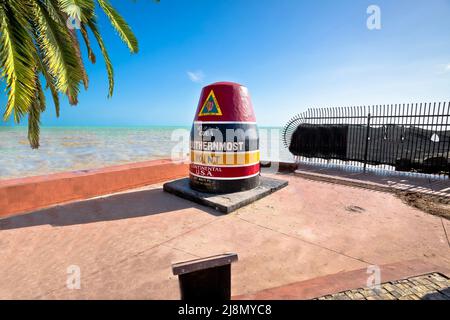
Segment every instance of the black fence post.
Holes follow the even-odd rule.
[[[203,302],[219,302],[231,300],[231,264],[239,259],[236,253],[230,253],[221,255],[178,263],[172,265],[173,275],[178,275],[181,295],[181,299],[186,301]]]
[[[364,172],[366,172],[367,165],[368,151],[370,132],[370,130],[371,114],[369,111],[367,118],[367,123],[366,134],[365,145],[364,162]]]

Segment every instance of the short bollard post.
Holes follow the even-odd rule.
[[[173,274],[178,275],[181,295],[181,299],[187,301],[226,301],[231,299],[231,264],[239,259],[237,254],[224,254],[215,256],[178,263],[172,265]]]

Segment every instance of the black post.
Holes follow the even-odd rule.
[[[174,275],[178,275],[181,295],[181,299],[185,301],[204,302],[219,302],[231,300],[231,264],[239,259],[237,254],[225,254],[206,258],[200,259],[174,264],[172,267]]]
[[[369,111],[367,118],[368,119],[367,122],[366,136],[365,145],[364,164],[364,172],[366,172],[367,163],[368,153],[369,140],[370,128],[371,117],[371,113]]]

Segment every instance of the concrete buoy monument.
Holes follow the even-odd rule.
[[[287,181],[260,176],[260,166],[259,137],[255,114],[248,89],[240,84],[229,82],[219,82],[203,87],[191,130],[190,145],[190,155],[189,178],[178,180],[164,184],[165,191],[200,204],[208,206],[225,213],[229,213],[241,207],[249,204],[287,186]]]
[[[229,193],[249,190],[255,188],[259,185],[260,168],[259,149],[259,140],[255,116],[251,100],[247,88],[235,83],[222,82],[206,86],[202,91],[191,133],[191,153],[190,176],[191,187],[196,190],[214,193]]]

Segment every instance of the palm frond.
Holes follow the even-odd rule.
[[[33,68],[35,64],[33,52],[34,48],[31,37],[27,28],[28,24],[24,10],[25,10],[18,1],[10,0],[12,1],[0,1],[0,66],[2,70],[2,76],[6,81],[6,87],[8,98],[4,114],[4,121],[8,120],[11,114],[14,113],[14,119],[18,123],[22,117],[27,113],[31,106],[34,98],[34,94],[36,86]]]
[[[76,29],[80,29],[80,33],[86,46],[88,59],[93,63],[97,61],[90,42],[88,28],[92,32],[105,60],[109,84],[108,97],[112,97],[114,90],[114,73],[112,64],[103,39],[98,29],[95,15],[96,3],[106,15],[113,27],[132,53],[138,52],[138,42],[130,27],[119,13],[114,9],[109,0],[0,0],[0,78],[6,82],[7,101],[4,116],[5,121],[13,114],[16,122],[20,121],[23,116],[28,115],[28,139],[32,148],[39,148],[40,118],[46,107],[46,101],[43,88],[40,81],[41,73],[46,82],[46,89],[50,89],[58,118],[60,109],[59,92],[67,96],[71,105],[77,104],[81,83],[88,88],[88,78],[80,48],[79,34]],[[72,20],[77,20],[75,25],[71,24]]]
[[[38,52],[39,71],[43,74],[43,75],[46,81],[46,88],[50,89],[54,104],[56,115],[58,118],[60,115],[60,104],[58,92],[54,84],[55,80],[49,73],[46,66],[44,64],[41,57],[40,56]]]
[[[96,63],[96,57],[91,47],[90,42],[89,36],[87,31],[86,26],[83,22],[81,25],[81,29],[80,30],[86,46],[88,53],[88,57],[90,61],[94,64]]]
[[[97,0],[100,6],[109,19],[111,23],[118,33],[120,37],[128,47],[132,53],[138,53],[138,42],[130,27],[123,18],[114,8],[109,2],[108,0]]]
[[[87,73],[84,64],[81,53],[79,42],[75,32],[75,30],[69,30],[69,34],[71,39],[75,55],[78,61],[78,65],[80,66],[82,77],[82,79],[85,90],[89,89],[88,88],[89,81]]]
[[[45,6],[38,0],[34,0],[35,7],[35,18],[39,34],[39,36],[36,40],[43,54],[43,58],[44,63],[48,68],[52,76],[56,79],[55,84],[57,90],[67,95],[72,105],[77,104],[77,98],[79,91],[79,85],[83,78],[83,67],[80,63],[73,46],[73,42],[70,33],[67,28],[56,21],[51,17],[49,12]]]
[[[70,17],[76,19],[81,22],[86,22],[90,19],[94,17],[94,13],[95,5],[94,0],[55,0],[57,1],[62,12],[66,13]]]
[[[93,19],[90,19],[87,24],[91,30],[95,37],[100,48],[105,61],[105,63],[108,75],[109,85],[109,90],[108,97],[112,97],[114,89],[114,74],[113,67],[104,43],[102,38]]]
[[[39,141],[40,133],[40,118],[41,112],[39,109],[40,107],[38,102],[33,102],[33,103],[30,108],[28,114],[28,140],[32,149],[37,149],[40,145]]]
[[[64,26],[65,29],[68,29],[68,33],[73,46],[82,77],[82,79],[85,90],[87,90],[89,81],[82,57],[78,39],[77,36],[76,31],[70,23],[70,19],[76,19],[80,20],[82,16],[90,17],[93,15],[94,5],[93,0],[71,1],[65,1],[66,9],[62,8],[61,4],[59,0],[47,0],[49,11],[53,13],[49,15],[54,18],[55,21]],[[83,9],[79,8],[80,3],[84,5]]]
[[[31,148],[35,149],[39,148],[40,144],[40,121],[41,113],[45,111],[45,97],[39,80],[39,76],[36,71],[35,77],[37,85],[35,95],[35,99],[30,107],[28,114],[28,138]]]

